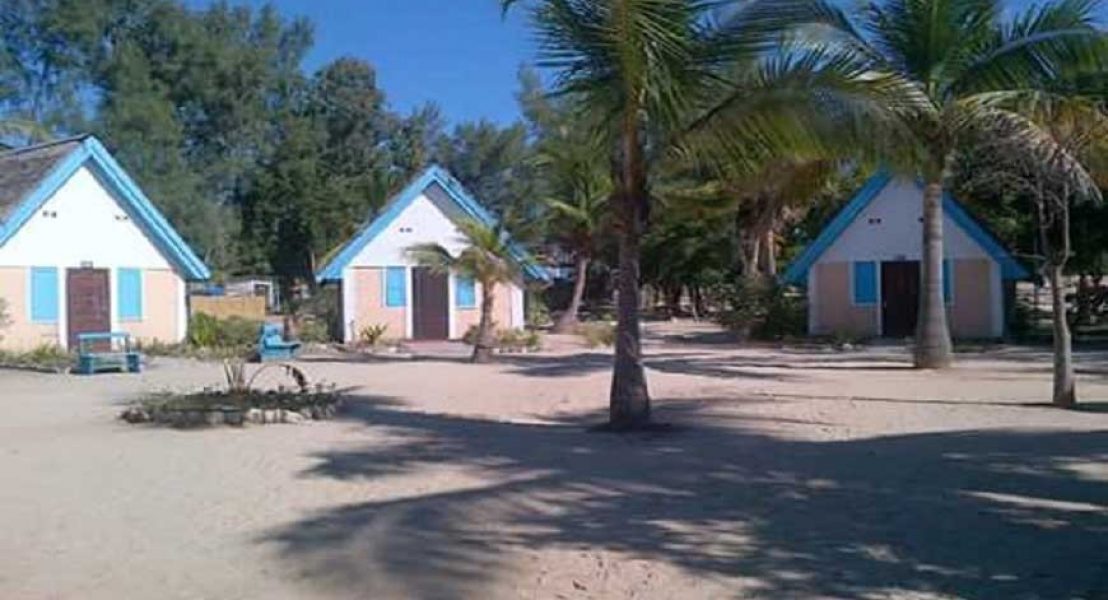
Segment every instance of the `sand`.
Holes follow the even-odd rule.
[[[452,360],[358,362],[321,356],[303,362],[313,377],[348,387],[352,403],[341,419],[327,423],[187,431],[128,426],[114,418],[125,403],[142,393],[219,383],[219,365],[160,359],[142,376],[106,375],[89,378],[0,371],[0,598],[26,598],[1025,598],[1108,598],[1108,356],[1081,353],[1080,391],[1090,410],[1076,413],[1037,405],[1049,394],[1049,356],[1040,351],[1007,347],[960,357],[958,369],[943,373],[914,372],[903,347],[891,346],[837,352],[824,348],[754,348],[726,344],[708,327],[679,323],[648,326],[649,375],[658,420],[673,424],[670,430],[627,436],[588,432],[588,426],[603,421],[609,377],[608,353],[553,339],[556,350],[479,367]]]

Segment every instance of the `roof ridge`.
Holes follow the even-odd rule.
[[[76,135],[49,141],[0,151],[0,158],[5,158],[28,152],[37,151],[54,146],[83,141],[93,136],[89,133]]]

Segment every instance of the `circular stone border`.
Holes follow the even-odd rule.
[[[141,406],[133,406],[126,409],[119,417],[130,424],[149,423],[181,428],[225,426],[238,427],[249,425],[294,424],[333,419],[341,406],[343,398],[339,397],[334,402],[310,405],[296,410],[275,408],[244,408],[233,406],[217,406],[205,409],[189,408],[156,408],[151,410]]]

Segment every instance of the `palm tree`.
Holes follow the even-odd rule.
[[[513,258],[508,236],[502,227],[489,225],[473,220],[463,220],[457,224],[466,245],[456,256],[437,243],[418,244],[408,248],[406,253],[418,264],[429,268],[435,273],[447,275],[452,274],[469,279],[479,284],[481,297],[479,325],[471,358],[472,362],[482,363],[491,361],[494,344],[493,315],[497,287],[518,280],[521,276],[520,268]]]
[[[855,18],[825,0],[781,0],[769,3],[768,14],[779,23],[788,22],[803,35],[831,43],[867,62],[873,70],[898,76],[913,87],[920,102],[904,122],[912,132],[915,144],[905,144],[913,152],[903,157],[924,181],[920,311],[916,337],[915,364],[918,368],[945,368],[954,361],[942,292],[943,230],[942,197],[957,154],[954,150],[968,129],[985,126],[1007,111],[1013,98],[1052,87],[1052,82],[1065,64],[1081,57],[1098,56],[1101,69],[1105,63],[1105,35],[1094,26],[1098,0],[1058,0],[1030,8],[1013,19],[1004,19],[1001,0],[887,0],[869,5]]]
[[[700,156],[730,155],[755,161],[767,147],[793,143],[797,137],[786,133],[803,128],[804,119],[820,113],[815,105],[846,107],[850,88],[861,105],[871,100],[861,91],[885,85],[886,79],[856,68],[850,57],[839,57],[816,47],[799,51],[794,59],[763,63],[764,54],[781,46],[775,19],[742,6],[723,23],[718,17],[719,2],[700,0],[536,0],[527,3],[540,46],[540,66],[557,70],[556,91],[570,99],[579,117],[580,127],[592,127],[605,142],[612,185],[610,212],[618,247],[616,347],[609,407],[609,426],[617,431],[641,427],[650,423],[650,400],[643,366],[640,330],[640,246],[651,198],[651,171],[660,160],[679,153]],[[520,0],[500,0],[506,11]],[[864,110],[881,107],[870,102]],[[857,113],[844,109],[847,118]]]
[[[574,285],[570,303],[554,325],[554,332],[571,332],[578,323],[578,314],[587,284],[588,271],[600,237],[607,224],[607,211],[611,186],[604,160],[604,149],[598,138],[562,126],[539,141],[535,162],[547,183],[549,196],[542,201],[548,210],[547,229],[554,239],[572,254],[575,267]]]

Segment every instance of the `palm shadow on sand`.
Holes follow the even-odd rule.
[[[1107,593],[1108,483],[1081,470],[1079,464],[1108,460],[1108,432],[984,431],[907,435],[841,442],[812,442],[781,439],[754,431],[748,419],[705,412],[705,403],[663,403],[662,418],[680,425],[673,433],[614,436],[585,432],[584,424],[597,422],[599,415],[583,415],[552,424],[517,424],[402,411],[386,400],[356,398],[346,418],[400,437],[398,442],[323,452],[305,477],[370,481],[433,467],[471,469],[488,476],[484,483],[357,504],[320,512],[265,536],[309,583],[367,597],[398,593],[412,597],[483,597],[512,556],[543,548],[620,551],[677,565],[697,576],[738,576],[758,582],[749,595],[772,598],[818,595],[853,598],[910,591],[997,598],[1101,597]]]

